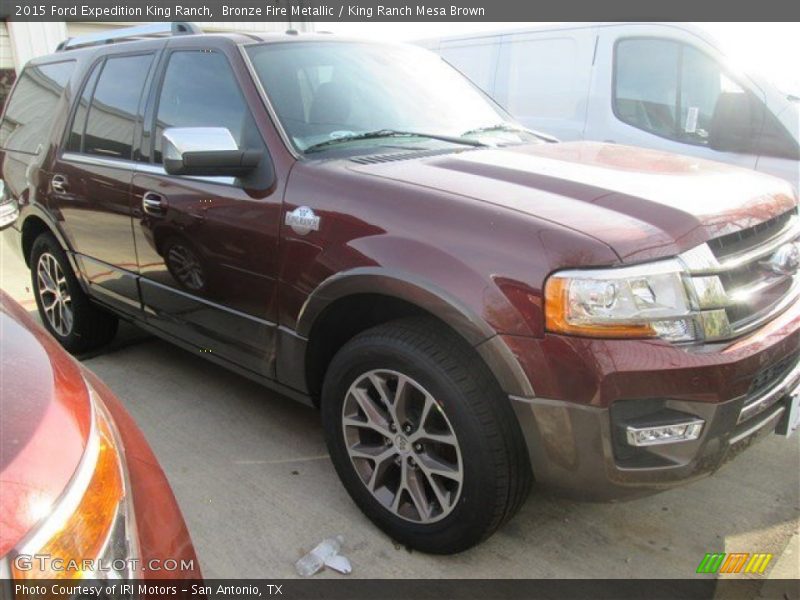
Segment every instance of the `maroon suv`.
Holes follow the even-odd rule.
[[[800,221],[797,196],[788,183],[755,172],[689,158],[613,145],[561,143],[518,126],[506,113],[439,58],[418,48],[313,35],[202,35],[189,24],[174,24],[171,33],[154,26],[68,40],[54,54],[32,61],[21,75],[4,114],[0,144],[5,194],[21,211],[12,230],[29,267],[41,315],[51,333],[72,353],[107,344],[121,318],[321,410],[331,457],[346,488],[367,516],[399,541],[429,552],[456,552],[485,539],[520,508],[533,481],[585,498],[625,497],[663,489],[709,473],[763,434],[791,431],[797,422],[800,343]]]

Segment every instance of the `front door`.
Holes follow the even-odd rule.
[[[274,185],[269,156],[227,57],[218,50],[174,50],[167,56],[160,90],[156,91],[150,135],[152,162],[139,165],[131,188],[136,209],[134,226],[142,299],[148,322],[192,345],[198,350],[235,363],[262,375],[274,378],[274,345],[276,313],[276,266],[280,201]],[[263,151],[260,167],[245,179],[168,176],[162,166],[161,147],[163,130],[172,127],[226,127],[241,148]]]

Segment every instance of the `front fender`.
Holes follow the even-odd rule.
[[[534,396],[533,387],[511,351],[497,334],[496,329],[480,314],[457,296],[425,278],[409,272],[385,267],[359,267],[335,274],[321,283],[309,297],[302,308],[297,320],[297,333],[307,339],[318,317],[331,305],[339,299],[358,294],[378,294],[399,299],[414,305],[435,316],[447,324],[476,349],[506,393],[526,397]]]

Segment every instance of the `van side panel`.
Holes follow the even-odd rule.
[[[443,41],[438,51],[443,58],[466,76],[482,90],[488,94],[494,96],[498,61],[503,36],[492,36],[463,40]]]
[[[592,28],[581,28],[514,34],[503,36],[498,66],[497,82],[495,88],[496,99],[523,124],[533,129],[545,132],[565,141],[581,139],[586,115],[595,41],[595,36]]]

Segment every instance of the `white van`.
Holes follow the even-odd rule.
[[[586,139],[641,146],[701,157],[749,167],[787,179],[800,190],[800,104],[798,99],[783,93],[760,77],[735,71],[712,39],[699,28],[686,24],[631,23],[592,23],[559,25],[420,41],[420,45],[436,52],[470,78],[526,126],[566,140]]]

